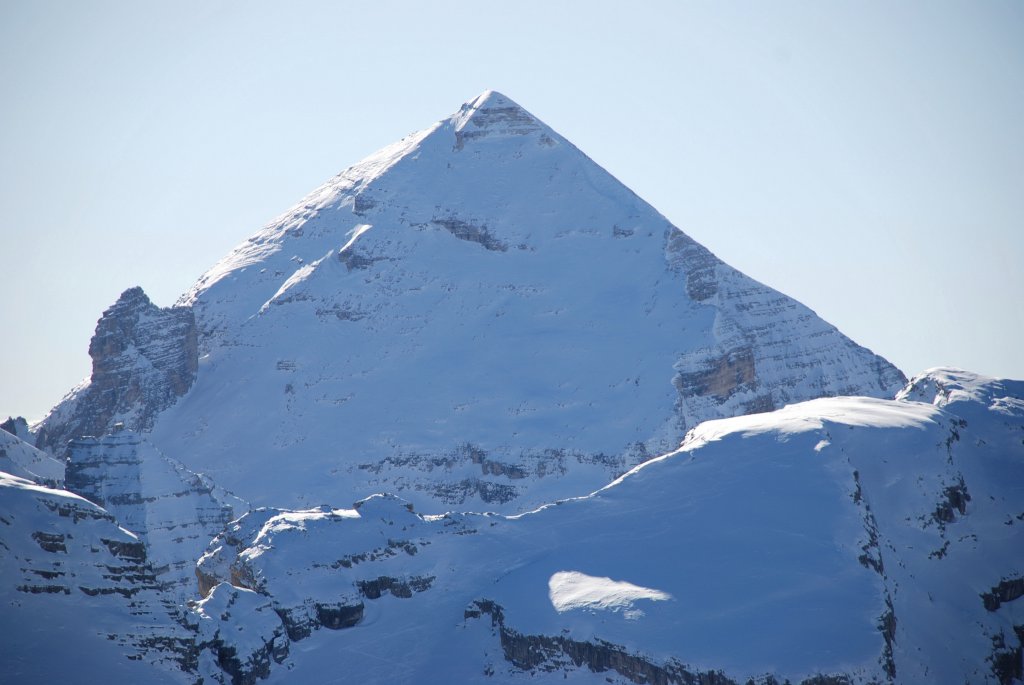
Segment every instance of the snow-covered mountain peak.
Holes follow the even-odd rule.
[[[62,487],[64,479],[64,463],[55,459],[49,454],[37,449],[18,436],[5,430],[0,430],[0,471],[16,476],[27,479],[53,487]]]
[[[703,420],[761,411],[816,397],[845,394],[891,397],[906,380],[892,365],[849,340],[805,307],[729,267],[554,131],[507,97],[489,90],[437,124],[381,150],[339,174],[250,238],[205,274],[181,301],[195,318],[198,348],[181,357],[199,366],[194,387],[183,397],[170,393],[149,439],[163,452],[256,505],[302,507],[394,489],[426,512],[459,507],[521,510],[597,488],[636,464],[677,447],[686,430]],[[123,411],[127,428],[151,428]],[[270,468],[278,473],[270,490],[261,476]]]

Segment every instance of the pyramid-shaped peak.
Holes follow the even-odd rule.
[[[475,98],[465,103],[451,119],[456,132],[472,138],[487,137],[495,134],[502,135],[526,135],[539,132],[549,138],[553,133],[547,126],[510,98],[495,90],[486,90]]]
[[[219,473],[224,486],[257,504],[355,501],[370,492],[389,491],[427,510],[444,507],[524,508],[600,487],[623,469],[678,446],[687,429],[702,421],[769,409],[824,395],[892,396],[906,381],[896,368],[849,340],[805,307],[731,269],[568,142],[504,94],[485,90],[447,118],[370,156],[336,176],[241,245],[204,275],[182,301],[184,307],[102,318],[91,352],[96,361],[88,392],[50,414],[44,446],[63,445],[76,435],[102,433],[120,416],[194,471]],[[285,408],[287,419],[253,423],[251,416],[277,416]],[[270,489],[261,477],[272,470],[278,482]]]

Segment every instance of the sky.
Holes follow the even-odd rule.
[[[127,288],[140,284],[157,305],[168,306],[224,254],[329,177],[383,146],[446,117],[485,89],[499,90],[542,119],[727,263],[806,304],[856,341],[889,359],[909,375],[946,364],[996,376],[1024,378],[1024,39],[1024,2],[603,2],[288,2],[73,2],[0,0],[0,418],[15,414],[37,420],[90,372],[88,344],[100,314]]]

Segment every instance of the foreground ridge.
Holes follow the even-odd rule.
[[[1008,683],[1020,678],[1022,620],[1016,603],[1024,594],[1024,505],[1017,485],[1024,474],[1024,384],[955,372],[957,401],[937,406],[914,401],[848,397],[813,400],[767,414],[708,422],[692,431],[682,448],[638,467],[598,492],[512,517],[473,514],[419,515],[402,499],[379,495],[356,503],[355,509],[259,510],[242,517],[211,543],[198,568],[211,607],[235,596],[280,621],[263,622],[263,639],[238,650],[267,675],[313,678],[334,658],[335,630],[345,630],[346,672],[360,682],[415,682],[425,673],[443,673],[460,682],[559,682],[571,676],[583,682],[690,683],[802,682],[807,683],[934,682]],[[954,377],[945,369],[915,377],[906,393],[938,385],[950,390]],[[249,619],[234,611],[229,619],[212,622],[221,637]],[[381,668],[399,650],[402,664]]]

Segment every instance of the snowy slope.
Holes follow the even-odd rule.
[[[48,454],[34,447],[15,435],[4,430],[0,430],[0,471],[9,474],[34,481],[38,483],[62,488],[64,479],[64,464]]]
[[[162,452],[257,505],[306,506],[356,499],[379,489],[397,492],[427,511],[457,508],[521,511],[554,499],[591,491],[639,462],[676,447],[687,429],[702,420],[760,411],[815,397],[848,394],[891,397],[904,380],[898,369],[848,339],[805,307],[725,265],[547,126],[503,95],[489,90],[428,130],[413,134],[341,173],[212,267],[173,309],[156,311],[141,292],[129,291],[105,314],[90,350],[102,375],[45,420],[39,434],[57,443],[86,430],[99,436],[117,419],[149,435]]]
[[[680,450],[644,464],[596,493],[518,516],[478,515],[419,516],[392,496],[360,501],[357,510],[254,511],[213,542],[199,566],[211,607],[233,600],[238,609],[218,622],[214,611],[201,612],[207,634],[231,635],[237,626],[258,627],[239,643],[238,652],[263,667],[271,682],[318,681],[342,668],[339,682],[691,682],[701,674],[721,684],[768,676],[808,682],[995,683],[1020,678],[1024,583],[1024,402],[1021,384],[937,369],[916,379],[905,394],[931,398],[925,388],[957,384],[957,400],[940,407],[915,401],[844,398],[814,400],[769,413],[705,423],[693,430]]]

